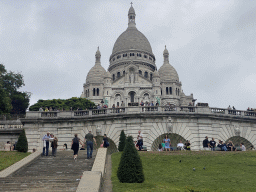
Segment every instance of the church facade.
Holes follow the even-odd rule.
[[[128,12],[128,28],[117,38],[110,56],[108,69],[106,71],[101,65],[101,54],[98,47],[98,49],[95,55],[96,59],[95,64],[90,70],[86,77],[86,81],[83,86],[82,98],[86,98],[92,101],[96,104],[103,104],[112,107],[113,105],[118,106],[129,106],[132,104],[138,104],[142,101],[145,103],[152,103],[162,105],[171,104],[177,106],[185,106],[195,101],[192,94],[188,96],[184,94],[178,74],[174,67],[169,62],[169,53],[165,46],[163,53],[163,64],[158,71],[155,62],[155,57],[148,39],[136,28],[135,19],[136,16],[134,8],[131,6]]]

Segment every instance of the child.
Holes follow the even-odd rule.
[[[161,145],[162,145],[162,150],[165,150],[165,143],[163,141]]]

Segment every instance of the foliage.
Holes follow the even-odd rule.
[[[117,176],[120,182],[123,183],[141,183],[144,181],[144,177],[142,163],[139,155],[134,145],[133,138],[132,136],[128,136],[122,156],[120,162],[117,173]]]
[[[25,152],[25,154],[28,150],[28,144],[25,132],[25,130],[23,129],[19,136],[18,141],[16,147],[17,151],[20,152]]]
[[[19,161],[30,154],[32,153],[22,153],[14,151],[0,151],[0,157],[1,155],[0,162],[0,171],[6,168]]]
[[[120,152],[124,150],[125,146],[126,138],[126,136],[123,129],[120,134],[119,140],[119,144],[118,149]]]
[[[26,92],[19,92],[18,89],[25,85],[23,79],[23,75],[19,73],[15,73],[11,71],[7,72],[4,65],[0,63],[0,114],[7,114],[9,113],[13,114],[18,113],[25,113],[25,112],[29,105],[29,99],[30,95]]]
[[[94,107],[95,105],[94,103],[89,100],[85,98],[81,98],[73,97],[69,99],[61,99],[43,100],[38,100],[37,103],[31,106],[30,106],[29,110],[32,111],[38,111],[41,106],[44,110],[47,107],[52,107],[53,109],[57,109],[62,110],[60,109],[66,110],[70,110],[71,106],[72,108],[72,110],[77,110],[78,108],[81,110],[90,109]]]
[[[179,191],[209,191],[223,192],[232,191],[236,192],[247,191],[255,191],[256,185],[254,178],[256,170],[255,162],[256,156],[256,151],[236,152],[186,151],[177,151],[173,152],[139,152],[142,161],[144,174],[145,174],[145,180],[142,184],[134,183],[120,183],[116,174],[122,153],[115,153],[111,155],[112,167],[112,176],[113,192],[126,191],[137,191],[141,192],[152,191],[160,192]],[[195,171],[193,171],[193,167],[195,167]]]

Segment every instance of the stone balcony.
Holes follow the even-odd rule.
[[[133,114],[161,114],[165,115],[172,114],[188,114],[215,115],[231,117],[238,117],[243,118],[243,117],[256,119],[256,111],[251,111],[233,110],[221,108],[200,107],[184,106],[175,107],[165,106],[133,106],[135,107],[110,108],[94,109],[90,110],[68,111],[55,111],[47,112],[31,111],[26,113],[25,119],[46,119],[73,118],[86,118],[97,117],[101,116],[102,117],[107,116]]]

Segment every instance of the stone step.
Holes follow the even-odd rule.
[[[5,192],[10,191],[75,191],[79,183],[81,177],[84,171],[91,171],[96,154],[96,150],[94,151],[92,159],[86,159],[87,155],[86,150],[82,151],[79,151],[79,155],[76,161],[73,158],[73,151],[57,151],[57,157],[49,156],[41,156],[12,174],[5,178],[0,178],[0,190]]]

